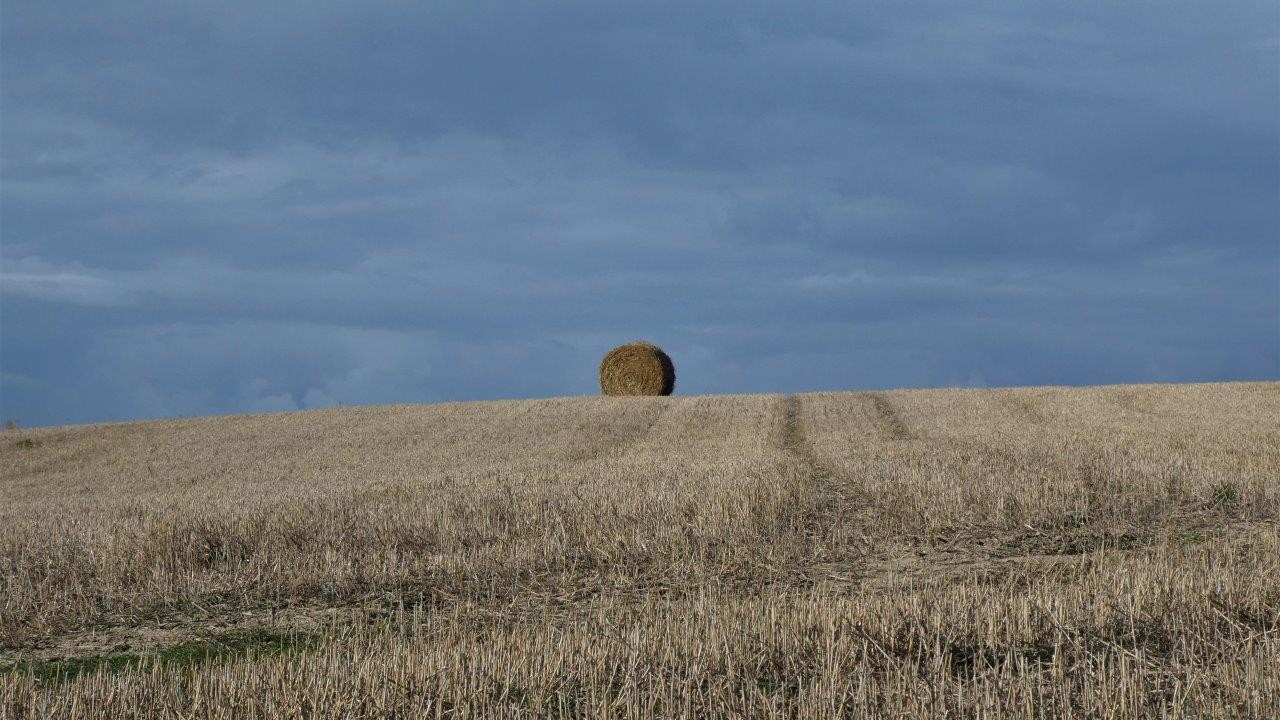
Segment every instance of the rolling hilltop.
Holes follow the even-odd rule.
[[[777,395],[560,399],[374,407],[0,432],[0,717],[761,717],[964,716],[1013,717],[1280,716],[1280,382]]]

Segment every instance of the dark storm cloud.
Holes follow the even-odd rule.
[[[680,366],[679,392],[791,391],[826,388],[1278,378],[1280,358],[1280,12],[1273,3],[891,5],[610,3],[243,3],[141,2],[118,8],[62,1],[6,9],[3,26],[0,412],[33,424],[365,403],[592,393],[594,363],[612,343],[646,336],[668,347]]]

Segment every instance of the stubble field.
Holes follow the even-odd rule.
[[[1280,383],[1213,384],[644,398],[585,398],[334,409],[293,413],[0,432],[0,718],[768,717],[1280,717]]]

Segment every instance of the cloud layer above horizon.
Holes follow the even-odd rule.
[[[85,1],[8,5],[0,31],[0,415],[37,425],[382,403],[595,394],[598,359],[613,345],[642,337],[662,345],[677,362],[678,395],[910,387],[1280,379],[1280,7],[1271,1],[1208,3],[804,3],[621,3],[177,2],[148,0],[117,8]]]

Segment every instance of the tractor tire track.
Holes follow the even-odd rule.
[[[641,408],[631,417],[615,416],[600,422],[585,424],[574,434],[574,438],[593,437],[592,442],[574,441],[564,453],[564,460],[572,463],[583,464],[603,459],[623,457],[650,435],[663,417],[673,406],[666,402]],[[602,438],[595,437],[602,434],[606,436]]]
[[[865,394],[871,401],[875,415],[883,433],[887,439],[898,441],[912,439],[912,434],[897,412],[884,394],[880,393],[867,393]]]
[[[783,448],[791,455],[797,459],[807,468],[809,477],[814,484],[823,486],[830,490],[835,490],[834,473],[818,458],[807,438],[800,419],[801,403],[799,397],[790,394],[785,401],[785,418]]]
[[[841,482],[837,474],[817,456],[805,433],[801,419],[801,399],[794,395],[789,395],[785,399],[783,445],[784,451],[800,464],[814,496],[803,522],[808,543],[813,545],[812,560],[799,570],[812,581],[820,577],[829,577],[835,569],[848,580],[862,575],[856,567],[865,555],[865,543],[857,540],[849,531],[862,527],[863,523],[859,521],[859,502],[849,487]]]

